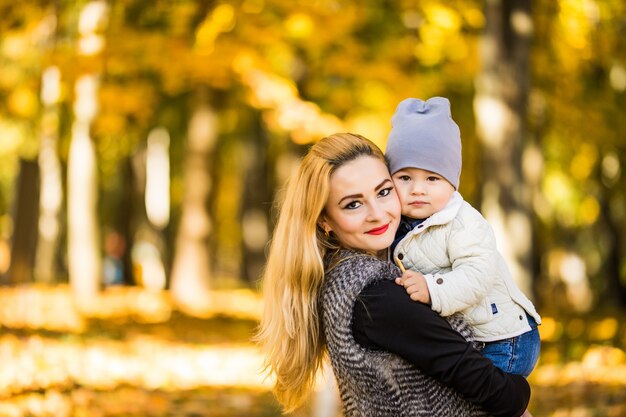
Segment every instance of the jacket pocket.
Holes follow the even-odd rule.
[[[492,320],[494,314],[497,314],[498,308],[496,304],[491,302],[486,296],[481,302],[476,305],[461,311],[467,322],[471,325],[477,325],[486,323]]]

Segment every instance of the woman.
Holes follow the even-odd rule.
[[[292,411],[303,402],[311,387],[325,351],[329,354],[341,395],[345,416],[479,416],[486,415],[518,417],[523,414],[529,399],[529,386],[522,377],[503,373],[473,349],[463,336],[427,306],[412,301],[394,281],[401,272],[388,261],[387,247],[392,243],[400,218],[400,207],[382,152],[366,138],[352,134],[336,134],[323,139],[312,147],[287,187],[271,247],[264,277],[265,308],[257,338],[267,356],[267,368],[276,377],[275,394],[286,411]],[[468,336],[468,327],[455,318],[451,324]]]

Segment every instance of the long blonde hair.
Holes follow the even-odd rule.
[[[313,146],[301,162],[298,170],[288,183],[271,244],[263,279],[264,309],[256,339],[266,356],[266,370],[275,377],[274,395],[287,412],[293,411],[305,400],[314,382],[316,372],[322,362],[325,344],[320,324],[318,299],[324,276],[324,259],[328,252],[339,248],[332,238],[326,235],[318,223],[329,195],[329,183],[332,173],[345,163],[362,156],[372,156],[379,159],[384,163],[385,159],[380,149],[369,140],[359,135],[347,133],[339,133],[324,138]]]

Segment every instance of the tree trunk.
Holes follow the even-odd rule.
[[[98,71],[79,76],[75,84],[74,121],[72,127],[72,137],[68,156],[67,195],[68,270],[70,283],[77,307],[82,310],[90,310],[102,282],[102,260],[100,250],[100,240],[97,216],[97,204],[98,186],[96,165],[97,161],[95,148],[90,135],[91,124],[97,113],[99,81]],[[102,0],[95,0],[85,4],[81,10],[78,23],[80,36],[77,40],[78,52],[81,56],[93,57],[102,52],[104,45],[104,38],[101,34],[105,27],[108,17],[108,4]]]
[[[192,314],[203,314],[210,306],[209,296],[211,269],[209,244],[212,228],[212,222],[208,210],[212,184],[209,163],[217,135],[217,117],[209,106],[206,92],[200,92],[194,113],[190,121],[185,153],[184,194],[181,210],[181,216],[177,234],[171,277],[171,290],[172,296],[181,309]]]
[[[61,228],[61,212],[63,197],[62,177],[61,166],[57,152],[59,118],[57,101],[59,97],[60,87],[60,72],[55,66],[45,70],[42,79],[42,101],[44,106],[41,130],[41,142],[39,156],[39,166],[41,186],[39,208],[39,234],[36,254],[35,273],[35,279],[40,282],[47,283],[53,283],[57,277],[58,270],[57,265],[60,232]]]
[[[169,178],[169,134],[162,128],[156,128],[148,135],[147,146],[137,149],[131,158],[130,169],[132,187],[128,189],[126,203],[132,206],[132,220],[126,229],[131,248],[132,263],[134,267],[136,283],[150,290],[159,291],[163,290],[167,285],[166,272],[167,247],[165,237],[163,233],[169,222],[170,193]]]
[[[530,12],[530,0],[510,2],[499,0],[489,0],[486,4],[486,26],[481,47],[482,69],[477,79],[474,106],[477,122],[478,135],[483,146],[483,178],[481,210],[494,229],[499,248],[502,252],[515,279],[525,293],[530,295],[532,286],[531,263],[532,225],[530,219],[530,191],[522,171],[525,148],[525,130],[526,110],[529,88],[529,60],[532,23]]]
[[[99,243],[99,234],[97,216],[97,193],[98,189],[95,148],[89,133],[90,126],[96,111],[97,90],[98,82],[96,76],[86,75],[78,79],[76,86],[75,119],[72,129],[72,140],[70,146],[68,158],[68,196],[68,217],[67,221],[68,233],[68,258],[69,280],[78,306],[88,308],[91,301],[97,295],[101,281],[101,274],[102,268]]]
[[[17,180],[15,201],[13,207],[13,215],[14,225],[11,249],[11,262],[8,274],[8,284],[21,284],[31,282],[33,277],[34,257],[37,239],[37,232],[39,196],[39,172],[37,162],[21,159],[19,175]]]
[[[104,285],[114,285],[118,284],[131,285],[136,285],[135,274],[131,257],[131,249],[133,248],[136,229],[136,219],[145,217],[138,193],[137,179],[133,169],[132,156],[127,156],[118,163],[121,179],[121,187],[116,197],[115,205],[117,212],[114,218],[114,229],[107,231],[104,238],[105,274],[103,278]]]
[[[603,300],[602,304],[607,305],[616,305],[623,309],[626,308],[626,282],[622,278],[623,274],[624,246],[624,240],[622,236],[624,228],[621,223],[619,218],[613,214],[610,205],[610,191],[605,188],[601,202],[601,218],[605,226],[604,230],[608,238],[609,245],[607,258],[603,270],[605,271],[607,279],[605,288],[601,290],[600,299]]]
[[[248,137],[244,148],[245,156],[245,175],[241,207],[242,247],[242,274],[247,283],[252,284],[260,278],[261,271],[265,262],[265,255],[264,250],[269,238],[269,220],[267,216],[273,200],[271,178],[269,174],[269,144],[259,115],[257,115],[254,128]]]

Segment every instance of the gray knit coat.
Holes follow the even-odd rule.
[[[379,280],[392,279],[401,275],[399,269],[389,262],[385,262],[363,253],[343,250],[327,262],[326,275],[321,294],[322,325],[334,374],[337,381],[343,406],[344,417],[475,417],[487,415],[483,410],[465,400],[450,388],[423,374],[414,366],[395,354],[363,348],[354,340],[351,327],[353,307],[361,291],[369,284]],[[467,339],[472,336],[469,327],[457,318],[450,320],[453,327]]]

